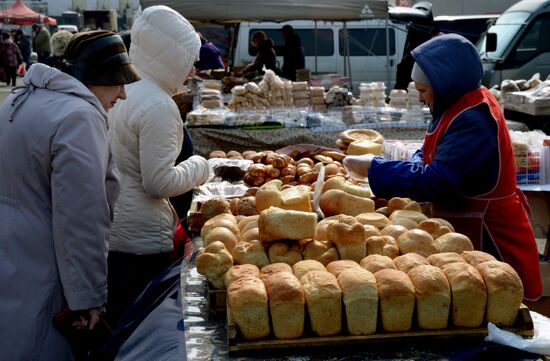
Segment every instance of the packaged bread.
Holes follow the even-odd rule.
[[[252,264],[260,268],[270,263],[269,259],[261,242],[257,239],[249,242],[238,242],[235,246],[232,252],[232,255],[236,264]]]
[[[268,252],[269,258],[271,263],[286,263],[291,266],[298,262],[302,260],[302,255],[301,251],[300,246],[297,241],[279,241],[271,244]]]
[[[366,256],[366,241],[364,235],[364,229],[363,225],[353,220],[355,224],[351,225],[339,221],[329,225],[327,231],[328,239],[336,245],[341,260],[353,260],[358,262]]]
[[[307,272],[315,270],[318,271],[326,271],[326,269],[324,265],[318,261],[314,260],[302,260],[302,261],[295,263],[292,267],[294,275],[296,276],[299,281]]]
[[[390,236],[397,240],[399,236],[408,231],[409,230],[405,227],[401,225],[388,225],[381,230],[380,233],[381,236]]]
[[[225,288],[224,279],[225,274],[233,265],[233,259],[231,255],[227,250],[222,242],[217,241],[210,244],[203,249],[200,250],[196,258],[196,264],[197,272],[205,276],[212,284],[215,288],[220,289]]]
[[[301,337],[304,329],[305,313],[305,301],[304,292],[301,284],[294,274],[282,272],[273,277],[268,277],[265,281],[269,302],[269,306],[274,335],[278,339],[292,339]]]
[[[432,265],[440,268],[449,263],[460,262],[465,263],[465,260],[458,254],[454,252],[444,252],[442,253],[438,253],[430,255],[427,259],[430,263]]]
[[[387,226],[390,222],[388,218],[385,216],[379,213],[374,212],[371,212],[367,213],[363,213],[356,216],[355,217],[356,220],[360,223],[364,225],[371,225],[376,227],[380,230]]]
[[[274,263],[265,266],[260,269],[260,277],[263,281],[264,280],[280,272],[292,273],[293,275],[293,271],[291,266],[285,263]]]
[[[492,261],[496,260],[496,258],[492,255],[488,253],[481,251],[474,250],[472,251],[465,251],[461,253],[462,258],[468,263],[473,266],[476,267],[483,262]]]
[[[211,230],[218,227],[224,227],[230,229],[234,234],[238,234],[239,230],[237,226],[237,222],[236,217],[231,214],[223,213],[212,218],[205,222],[201,229],[200,235],[203,240]]]
[[[418,326],[422,329],[430,330],[443,329],[447,327],[450,307],[451,303],[451,295],[449,283],[445,275],[440,268],[430,265],[419,265],[409,270],[408,275],[415,289],[416,311]]]
[[[317,217],[317,213],[281,209],[276,207],[272,207],[261,212],[258,223],[260,236],[260,240],[264,242],[269,242],[286,239],[295,240],[305,239],[314,237],[316,232]]]
[[[348,269],[340,273],[337,279],[342,292],[342,296],[345,310],[348,332],[352,335],[364,335],[376,332],[378,309],[378,291],[375,277],[372,273],[364,269]]]
[[[334,215],[336,216],[327,217],[318,222],[316,228],[316,234],[314,238],[315,240],[322,241],[326,241],[328,240],[327,233],[327,229],[330,224],[338,221],[341,215]]]
[[[207,247],[206,246],[216,241],[219,241],[223,243],[228,251],[231,253],[238,240],[237,235],[227,228],[223,227],[216,227],[211,230],[203,240],[203,246]]]
[[[322,193],[324,193],[332,189],[336,189],[341,190],[349,194],[364,198],[372,198],[372,193],[369,188],[367,188],[352,184],[346,180],[343,176],[336,176],[326,180],[323,184]]]
[[[452,317],[453,325],[459,327],[474,328],[478,327],[482,324],[484,317],[487,299],[487,292],[485,284],[482,277],[476,268],[467,263],[454,262],[446,264],[441,268],[446,276],[451,288],[452,306]]]
[[[330,216],[339,214],[343,214],[353,216],[368,212],[374,212],[374,201],[368,198],[359,197],[345,192],[345,191],[337,189],[332,189],[325,192],[321,195],[319,204],[321,209],[326,216]]]
[[[416,253],[409,253],[402,255],[395,258],[393,260],[395,264],[396,268],[406,273],[407,273],[414,268],[421,265],[430,265],[429,261],[424,257]]]
[[[425,231],[431,235],[435,239],[448,233],[454,231],[448,227],[437,220],[432,218],[429,218],[419,223],[417,228]]]
[[[454,232],[450,232],[443,235],[436,239],[435,238],[435,242],[439,252],[454,252],[460,254],[465,251],[473,251],[474,249],[473,244],[467,236],[463,234]]]
[[[520,278],[516,271],[508,264],[495,260],[481,263],[476,267],[485,282],[487,289],[487,297],[486,320],[498,326],[510,326],[514,324],[523,298],[524,289]]]
[[[380,305],[380,311],[383,330],[390,332],[401,332],[410,330],[412,323],[412,319],[415,303],[415,292],[414,287],[407,274],[401,271],[393,269],[383,269],[374,273],[377,283]]]
[[[374,255],[369,255],[360,261],[360,266],[365,269],[372,273],[376,273],[378,271],[382,269],[397,269],[395,264],[393,260],[387,256],[379,254],[372,254]]]
[[[245,264],[241,265],[235,265],[230,268],[225,274],[224,279],[224,283],[227,288],[236,280],[246,276],[250,276],[258,278],[260,277],[260,271],[258,267],[254,265],[250,264]]]
[[[336,277],[338,277],[341,272],[347,269],[354,269],[352,268],[358,269],[362,267],[356,262],[351,260],[338,260],[332,262],[327,265],[326,266],[327,271],[331,273]]]
[[[342,293],[335,276],[331,272],[317,271],[310,271],[301,278],[300,282],[302,283],[312,330],[319,336],[328,336],[340,333],[342,312],[341,307],[341,299]]]
[[[313,240],[304,245],[303,256],[303,260],[315,260],[320,262],[325,266],[334,261],[338,260],[339,256],[337,250],[331,241],[321,241]]]
[[[274,179],[262,185],[258,190],[256,194],[256,208],[258,212],[265,210],[272,206],[277,207],[282,209],[302,211],[307,212],[311,212],[310,197],[310,187],[303,185],[282,189],[283,183],[280,179]]]
[[[397,238],[398,246],[400,254],[413,253],[417,253],[425,257],[438,252],[438,249],[431,235],[424,231],[418,229],[414,229],[406,232],[401,235]]]
[[[267,336],[270,332],[268,306],[268,297],[266,289],[263,282],[259,278],[251,276],[246,276],[237,280],[230,285],[227,292],[227,299],[233,316],[243,336],[247,340],[252,340],[261,338]]]

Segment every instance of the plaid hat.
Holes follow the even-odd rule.
[[[130,62],[126,48],[120,36],[110,31],[102,30],[96,31],[82,32],[74,35],[65,48],[65,66],[64,71],[76,78],[86,85],[121,85],[131,83],[141,79]]]

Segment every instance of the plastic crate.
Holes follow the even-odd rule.
[[[518,185],[533,184],[540,184],[545,182],[541,182],[541,172],[540,151],[530,151],[523,153],[515,153],[516,169],[516,182]]]

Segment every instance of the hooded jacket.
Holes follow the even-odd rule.
[[[83,310],[103,306],[107,300],[107,244],[112,211],[119,190],[108,142],[106,114],[96,96],[75,78],[42,64],[34,64],[23,78],[25,87],[16,88],[0,108],[0,286],[0,342],[1,358],[5,360],[66,360],[72,358],[68,342],[53,325],[53,316],[67,306],[73,310]]]
[[[369,181],[374,195],[388,199],[395,196],[409,197],[419,201],[450,201],[459,194],[470,196],[483,194],[493,188],[496,183],[499,171],[497,129],[496,124],[492,119],[488,108],[484,103],[461,113],[451,125],[438,145],[434,161],[428,166],[423,164],[423,149],[418,150],[411,161],[386,161],[381,158],[374,158],[369,171]],[[479,87],[483,71],[480,59],[474,46],[463,37],[453,34],[448,34],[434,38],[414,49],[412,55],[427,76],[434,91],[434,108],[432,112],[433,118],[428,131],[435,129],[443,113],[464,94]]]
[[[111,124],[109,134],[115,161],[120,173],[121,191],[116,207],[109,246],[109,250],[142,255],[168,252],[172,251],[172,240],[177,224],[177,216],[168,198],[182,194],[205,182],[208,176],[208,163],[203,157],[193,156],[181,163],[175,164],[183,142],[183,122],[178,108],[172,99],[174,95],[183,91],[183,83],[198,56],[201,43],[198,36],[189,22],[175,11],[165,6],[153,6],[146,9],[134,23],[131,33],[130,59],[142,79],[126,87],[127,100],[116,105],[109,115]]]

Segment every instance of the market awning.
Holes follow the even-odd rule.
[[[177,11],[190,20],[210,22],[272,21],[299,20],[313,20],[344,21],[374,18],[386,18],[388,10],[388,0],[343,0],[339,1],[329,0],[246,0],[233,0],[229,2],[225,0],[140,0],[143,8],[155,5],[166,5]]]
[[[22,3],[21,0],[16,0],[16,2],[10,7],[0,12],[0,23],[8,24],[25,25],[29,25],[39,23],[55,26],[57,23],[56,19],[35,12]]]

